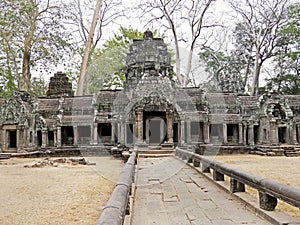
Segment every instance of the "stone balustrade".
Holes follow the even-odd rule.
[[[211,159],[193,152],[178,148],[175,148],[175,155],[189,163],[193,163],[193,167],[200,167],[203,173],[212,173],[213,181],[224,181],[224,175],[228,176],[230,179],[230,187],[229,189],[231,193],[240,192],[245,192],[245,184],[255,189],[259,192],[259,205],[261,209],[268,211],[273,211],[277,205],[277,198],[287,203],[296,207],[300,208],[300,190],[274,181],[264,177],[255,175],[240,169],[237,169]]]

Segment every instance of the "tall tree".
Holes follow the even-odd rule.
[[[189,81],[192,67],[192,62],[195,49],[196,48],[204,28],[215,26],[210,23],[206,16],[208,13],[213,0],[189,0],[185,1],[179,0],[166,1],[162,0],[141,0],[139,6],[143,11],[143,15],[150,16],[150,23],[157,24],[166,29],[164,30],[171,33],[175,47],[176,63],[176,74],[179,85],[187,86]],[[184,42],[187,47],[186,48],[188,52],[188,58],[185,66],[182,65],[182,57],[180,51],[180,42]],[[185,71],[181,71],[182,66],[186,68]]]
[[[80,70],[80,75],[77,90],[77,95],[81,96],[82,94],[83,96],[83,91],[85,78],[88,65],[88,63],[90,56],[91,49],[93,41],[94,34],[99,17],[100,7],[101,9],[102,0],[97,0],[94,13],[92,22],[89,33],[85,48],[83,57]]]
[[[254,64],[253,73],[253,79],[251,95],[258,95],[259,79],[262,67],[268,59],[280,54],[282,49],[280,47],[286,44],[279,34],[279,32],[288,21],[287,12],[288,0],[253,0],[255,1],[246,0],[244,1],[231,1],[232,8],[241,16],[241,21],[237,23],[240,29],[236,29],[236,32],[242,32],[237,36],[241,39],[235,40],[244,43],[244,49],[251,49]]]
[[[59,1],[53,0],[3,0],[1,3],[0,22],[0,34],[1,42],[5,44],[4,46],[8,60],[10,71],[18,82],[18,88],[22,90],[28,91],[30,90],[31,72],[32,68],[38,65],[46,67],[50,64],[57,62],[67,53],[70,53],[71,46],[69,43],[69,36],[66,30],[61,23],[64,13],[63,9],[60,8]]]

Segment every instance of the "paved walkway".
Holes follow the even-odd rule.
[[[205,177],[184,163],[172,157],[166,158],[142,158],[138,159],[137,186],[132,217],[132,225],[198,225],[210,225],[208,224],[221,225],[254,224],[264,225],[269,223],[256,216],[255,214],[245,209],[243,205],[238,202],[234,201],[230,195],[211,184]]]

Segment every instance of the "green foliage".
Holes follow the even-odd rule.
[[[105,43],[102,50],[95,50],[92,56],[88,71],[84,93],[87,94],[91,94],[96,92],[100,89],[118,88],[122,87],[125,80],[125,71],[124,71],[126,64],[126,55],[129,49],[129,46],[133,39],[139,39],[143,38],[143,32],[139,32],[137,29],[121,27],[120,26],[119,31],[120,34],[116,34]]]
[[[1,9],[0,14],[0,40],[1,44],[0,49],[0,55],[6,56],[0,60],[0,66],[5,66],[10,68],[13,76],[15,77],[15,81],[19,86],[23,83],[28,82],[30,85],[30,75],[34,68],[38,68],[43,70],[62,61],[65,57],[73,55],[75,49],[73,47],[70,43],[72,42],[71,36],[67,29],[63,26],[64,17],[66,13],[58,0],[49,1],[37,0],[3,0],[0,4]],[[20,74],[24,75],[22,79],[18,78]],[[28,68],[23,64],[28,65]]]
[[[31,87],[30,94],[36,97],[45,97],[48,89],[48,85],[43,76],[38,76],[40,77],[33,77],[31,83]]]

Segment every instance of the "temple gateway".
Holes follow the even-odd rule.
[[[17,92],[13,97],[6,99],[0,99],[0,151],[10,153],[27,151],[27,152],[52,148],[62,148],[68,146],[113,146],[120,145],[129,147],[134,145],[153,146],[162,146],[166,143],[170,146],[196,146],[199,150],[209,151],[214,147],[231,152],[250,151],[263,152],[271,149],[279,154],[284,154],[287,149],[297,152],[299,148],[300,136],[300,96],[282,95],[271,92],[258,96],[249,96],[241,94],[240,84],[237,78],[229,75],[221,80],[219,93],[211,93],[205,92],[199,88],[185,88],[177,87],[173,79],[174,75],[171,63],[171,58],[166,45],[161,38],[154,38],[150,31],[146,31],[143,39],[133,41],[126,59],[126,79],[123,90],[101,90],[93,95],[74,97],[71,83],[63,72],[58,72],[50,79],[49,88],[46,98],[35,98],[24,92]]]

